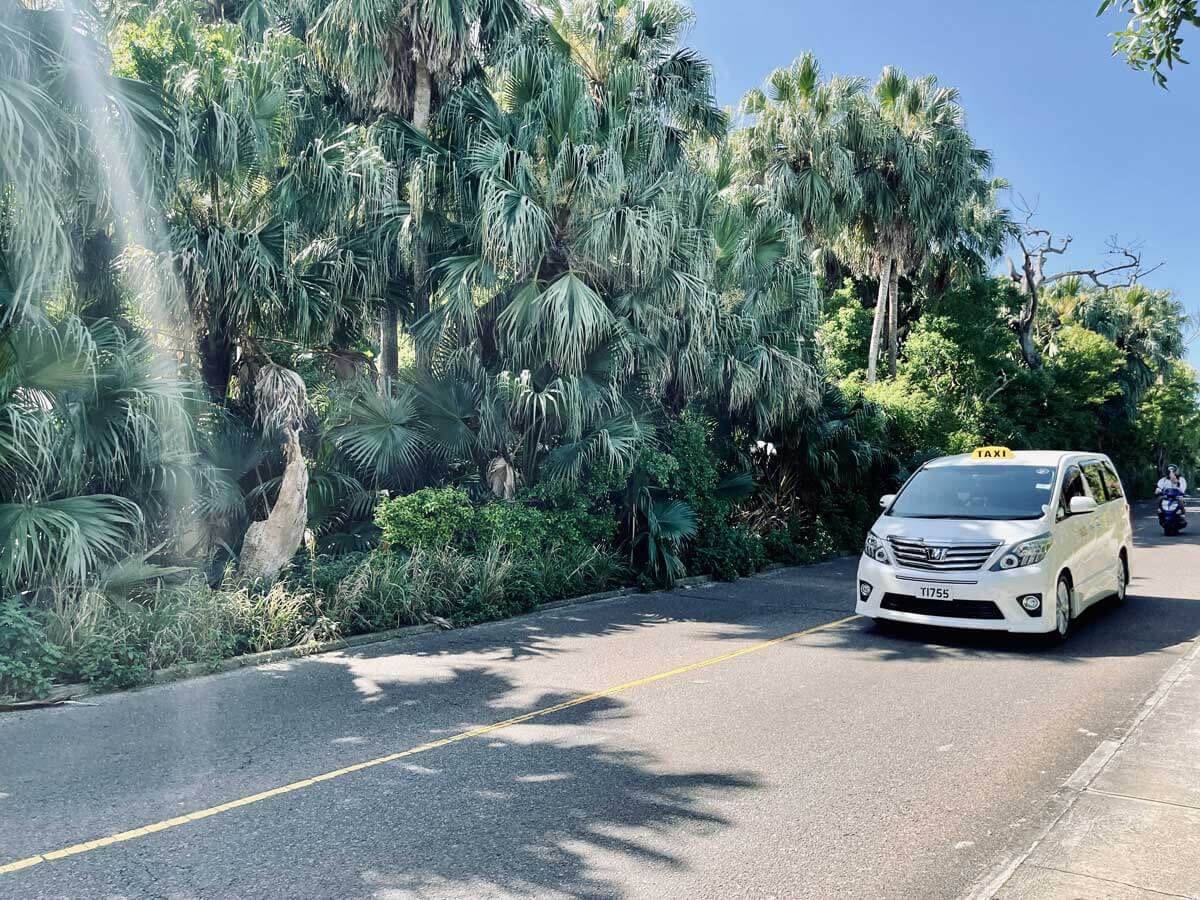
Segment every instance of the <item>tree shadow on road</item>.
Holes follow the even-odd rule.
[[[497,740],[482,748],[461,748],[461,755],[420,778],[433,782],[439,799],[436,809],[406,811],[402,804],[376,824],[387,832],[386,851],[359,864],[360,887],[354,896],[401,897],[566,896],[592,898],[620,896],[620,883],[629,877],[667,880],[681,875],[688,868],[673,848],[677,842],[716,834],[732,824],[720,811],[730,793],[742,793],[758,787],[755,777],[721,772],[662,771],[654,756],[591,744],[566,745],[551,739],[537,741]],[[482,766],[475,758],[489,757]]]
[[[628,878],[676,878],[688,868],[676,847],[680,841],[702,840],[732,825],[725,812],[732,797],[761,788],[755,774],[687,766],[626,745],[637,733],[614,726],[629,714],[620,699],[606,696],[525,722],[414,755],[331,783],[332,796],[306,795],[276,824],[289,846],[320,848],[310,859],[253,852],[238,861],[236,880],[226,889],[275,896],[273,885],[303,884],[307,895],[384,898],[533,896],[595,898],[619,896]],[[439,684],[438,694],[428,695],[428,685],[384,684],[378,703],[398,710],[419,690],[425,708],[460,697],[464,718],[446,714],[388,749],[399,750],[415,741],[454,735],[480,724],[481,708],[502,718],[556,706],[579,695],[556,692],[529,693],[522,685],[498,673],[466,670]]]
[[[680,841],[700,841],[731,826],[726,811],[732,798],[762,787],[755,774],[706,766],[703,753],[666,759],[643,749],[637,730],[618,725],[629,713],[619,698],[605,696],[546,715],[354,772],[291,793],[124,844],[100,854],[34,867],[7,885],[25,896],[433,897],[552,896],[616,897],[629,876],[670,879],[686,869]],[[194,745],[186,758],[116,758],[123,769],[136,768],[137,791],[131,791],[130,773],[112,779],[96,755],[81,771],[94,802],[76,810],[69,835],[58,828],[37,835],[36,822],[58,822],[52,809],[30,818],[14,807],[15,821],[36,832],[12,847],[23,852],[40,852],[112,830],[111,816],[132,827],[179,813],[180,790],[194,782],[199,792],[185,804],[193,810],[460,733],[471,728],[576,698],[571,691],[534,691],[497,672],[466,670],[446,678],[432,694],[424,684],[381,683],[372,712],[393,709],[397,714],[313,722],[301,716],[241,720],[245,738],[271,751],[236,768],[224,749]],[[43,777],[54,778],[58,765],[44,759]]]

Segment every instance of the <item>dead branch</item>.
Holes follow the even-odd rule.
[[[1029,367],[1035,370],[1041,368],[1041,357],[1032,336],[1038,312],[1042,288],[1069,278],[1084,278],[1100,290],[1108,290],[1121,284],[1131,287],[1160,267],[1162,263],[1149,267],[1144,264],[1140,245],[1122,244],[1115,235],[1108,239],[1106,254],[1112,264],[1100,267],[1071,269],[1047,274],[1045,269],[1047,256],[1065,254],[1073,241],[1070,235],[1057,241],[1049,229],[1035,227],[1032,223],[1035,210],[1022,197],[1017,207],[1026,213],[1024,221],[1013,229],[1012,236],[1020,252],[1020,265],[1008,258],[1009,279],[1020,288],[1025,298],[1024,308],[1009,324],[1019,338],[1022,354]]]

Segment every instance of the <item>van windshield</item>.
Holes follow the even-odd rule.
[[[905,486],[888,511],[888,515],[909,518],[980,519],[992,520],[1035,519],[1044,515],[1052,497],[1055,475],[1054,468],[1029,465],[999,465],[989,464],[968,466],[939,466],[922,469]]]

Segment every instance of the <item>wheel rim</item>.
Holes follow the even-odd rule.
[[[1126,597],[1127,585],[1127,578],[1125,564],[1123,560],[1119,558],[1118,563],[1118,589],[1117,593],[1118,599],[1123,601]]]
[[[1056,607],[1056,622],[1058,633],[1062,635],[1066,635],[1070,625],[1070,589],[1065,581],[1060,581],[1057,588]]]

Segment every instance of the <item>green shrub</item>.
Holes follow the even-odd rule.
[[[584,502],[573,503],[563,508],[543,508],[520,501],[494,501],[481,506],[477,512],[477,546],[483,549],[497,542],[516,548],[536,550],[557,546],[590,548],[594,546],[611,542],[616,524],[611,511],[605,516],[589,510]]]
[[[827,375],[833,380],[843,379],[855,371],[865,369],[867,365],[867,353],[874,312],[863,305],[857,296],[853,282],[847,279],[840,288],[830,294],[826,300],[816,336]]]
[[[514,548],[534,549],[547,546],[559,532],[562,524],[557,513],[514,501],[498,501],[485,504],[477,511],[478,525],[477,541],[479,546],[485,547],[498,542]]]
[[[47,638],[44,627],[14,596],[0,603],[0,695],[23,699],[44,697],[49,690],[62,661],[62,650]]]
[[[358,563],[338,584],[332,596],[332,605],[342,611],[342,617],[351,623],[349,631],[364,632],[390,629],[419,622],[419,612],[413,609],[412,587],[405,572],[410,558],[382,551],[376,551]]]
[[[112,690],[130,688],[146,682],[150,678],[151,670],[146,651],[146,641],[140,638],[139,629],[130,626],[129,622],[111,621],[93,635],[75,652],[72,663],[80,679],[102,690]]]
[[[849,552],[819,516],[815,521],[792,519],[785,528],[772,529],[764,538],[764,550],[770,561],[788,565],[806,565],[831,559]],[[855,539],[855,546],[861,543],[861,537]]]
[[[384,548],[410,551],[419,548],[437,548],[449,546],[470,546],[475,541],[476,512],[466,493],[456,488],[426,488],[380,502],[376,509],[375,520],[381,531]]]
[[[769,561],[786,565],[792,565],[801,564],[802,560],[799,557],[799,548],[793,541],[787,528],[774,528],[767,532],[763,539],[764,553]]]
[[[311,558],[304,574],[315,592],[323,596],[330,596],[336,589],[338,584],[347,576],[358,569],[360,565],[370,557],[371,553],[359,551],[345,554],[331,555],[319,555]]]
[[[717,522],[709,525],[698,537],[692,551],[692,570],[697,573],[710,574],[719,580],[732,581],[741,576],[748,576],[761,569],[767,559],[763,540],[744,526]]]
[[[382,630],[427,622],[436,616],[458,626],[502,618],[532,609],[541,603],[605,589],[623,578],[624,568],[609,551],[580,544],[566,545],[550,544],[532,550],[497,540],[478,552],[466,553],[452,547],[418,549],[408,556],[379,550],[362,560],[340,582],[328,604],[331,616],[356,631]]]

